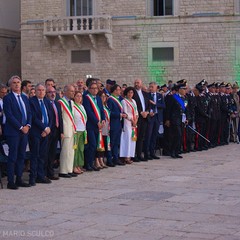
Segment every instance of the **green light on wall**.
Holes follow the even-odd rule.
[[[166,75],[166,69],[164,64],[160,62],[151,62],[148,67],[148,73],[150,77],[151,81],[156,81],[159,85],[163,85],[165,83],[165,79],[164,78]]]
[[[240,84],[240,63],[236,63],[234,67],[235,73],[235,77],[234,82],[235,80],[238,84],[239,86]]]

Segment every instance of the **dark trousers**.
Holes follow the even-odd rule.
[[[163,139],[164,137],[163,146],[163,154],[166,155],[170,155],[170,150],[171,140],[169,127],[165,126],[164,127],[164,135]]]
[[[173,156],[178,155],[181,149],[182,137],[182,126],[180,125],[174,125],[172,124],[169,128],[170,144],[170,154]]]
[[[122,129],[120,128],[121,129],[111,130],[110,128],[110,141],[111,149],[112,159],[113,163],[116,163],[118,161],[119,153],[119,144],[120,146],[121,133]]]
[[[202,121],[203,122],[197,122],[196,125],[197,131],[206,138],[207,136],[207,127],[206,122]],[[197,134],[196,137],[196,145],[195,145],[197,150],[200,150],[206,146],[207,144],[206,140],[205,140]]]
[[[84,154],[85,168],[88,168],[93,167],[96,155],[97,146],[98,142],[98,139],[99,131],[89,130],[88,128],[87,132],[87,136],[88,142],[85,146]]]
[[[146,135],[145,145],[144,154],[146,158],[150,152],[150,155],[154,155],[155,154],[155,150],[158,133],[159,128],[160,124],[158,120],[156,115],[149,120]]]
[[[208,138],[210,142],[210,146],[216,146],[217,144],[217,138],[218,134],[217,121],[216,119],[210,119],[209,123]]]
[[[21,180],[24,167],[25,153],[28,140],[28,135],[21,133],[20,132],[18,136],[8,136],[6,137],[7,143],[9,147],[9,153],[8,157],[7,168],[8,182],[10,183],[14,183],[14,174],[16,174],[17,180]]]
[[[54,170],[53,168],[55,159],[56,159],[57,146],[58,142],[60,139],[60,129],[55,127],[54,127],[49,137],[48,142],[48,151],[47,168],[47,176],[49,177],[53,177],[54,175]]]
[[[187,151],[192,151],[194,147],[195,141],[195,133],[187,126],[186,126],[187,142]],[[193,127],[193,123],[192,121],[187,124],[191,127]]]
[[[221,144],[225,144],[228,143],[229,139],[229,130],[230,126],[229,121],[229,117],[227,116],[222,116],[221,119],[221,129],[220,142]]]
[[[45,178],[46,174],[47,152],[48,154],[48,136],[44,137],[40,137],[32,136],[30,134],[29,141],[31,141],[31,150],[30,171],[29,181],[32,182],[33,182],[37,179],[35,178],[41,179],[41,180]]]
[[[138,133],[136,145],[136,153],[137,157],[140,157],[143,151],[143,143],[145,139],[146,131],[148,124],[148,122],[146,118],[145,119],[140,116],[138,120],[138,125],[137,123],[138,129]]]

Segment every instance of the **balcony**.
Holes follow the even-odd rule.
[[[96,39],[96,35],[102,34],[106,37],[109,47],[112,48],[112,20],[110,16],[103,15],[105,16],[86,16],[68,17],[58,18],[46,19],[44,22],[44,36],[48,39],[51,37],[58,37],[64,49],[66,47],[64,43],[64,36],[73,36],[78,46],[81,47],[81,36],[88,35],[92,43],[94,48],[97,48]]]

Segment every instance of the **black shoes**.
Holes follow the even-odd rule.
[[[59,177],[53,176],[47,177],[51,180],[59,180]]]
[[[180,155],[178,154],[174,155],[176,154],[171,154],[171,157],[176,159],[177,158],[184,158]]]
[[[153,159],[159,159],[161,158],[155,155],[151,155],[149,156]]]
[[[43,179],[36,178],[38,179],[36,179],[36,183],[49,184],[51,183],[51,180],[46,177]]]
[[[8,183],[7,185],[7,189],[16,190],[18,189],[18,186],[16,184],[12,183]]]
[[[71,178],[72,176],[68,174],[59,173],[59,177],[64,178]]]
[[[94,166],[91,167],[93,171],[100,171],[100,169]]]
[[[77,177],[78,175],[78,174],[71,172],[73,173],[68,173],[68,175],[70,175],[72,177]]]
[[[22,181],[16,181],[15,185],[18,187],[30,187],[31,185],[26,183]]]
[[[126,164],[120,161],[118,161],[117,160],[116,165],[123,166]]]
[[[115,163],[114,165],[112,162],[105,164],[109,167],[115,167]]]

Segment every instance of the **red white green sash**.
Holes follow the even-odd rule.
[[[100,120],[101,122],[101,115],[100,110],[97,104],[94,100],[92,96],[89,94],[85,96],[89,99],[89,100],[94,111],[95,115],[99,122]]]
[[[79,104],[74,103],[74,107],[79,114],[80,114],[83,124],[86,126],[87,116],[85,111],[82,107],[82,106],[77,105]]]
[[[136,112],[137,114],[137,109],[134,103],[133,103],[126,98],[124,99],[126,102],[130,107],[132,112],[133,118],[135,120],[137,116]]]
[[[123,111],[123,107],[122,104],[118,98],[112,95],[108,98],[111,98],[118,106],[122,114]]]
[[[127,105],[129,105],[131,109],[133,117],[133,120],[136,120],[137,115],[136,112],[137,114],[137,109],[134,103],[130,101],[126,98],[124,100],[126,101]],[[132,141],[137,141],[137,134],[138,136],[137,126],[132,126],[132,134],[131,138],[132,136]]]
[[[85,111],[83,107],[82,109],[82,106],[77,105],[79,104],[74,103],[74,107],[79,114],[80,114],[83,124],[86,126],[87,118],[86,112]],[[87,141],[87,131],[85,130],[83,134],[84,134],[84,144],[85,144],[89,143]]]
[[[104,106],[104,110],[105,116],[108,122],[110,122],[110,112],[108,108]]]
[[[63,98],[59,99],[58,101],[65,111],[70,119],[73,125],[75,132],[76,130],[76,125],[75,125],[72,111],[69,106],[69,105],[65,99]]]

